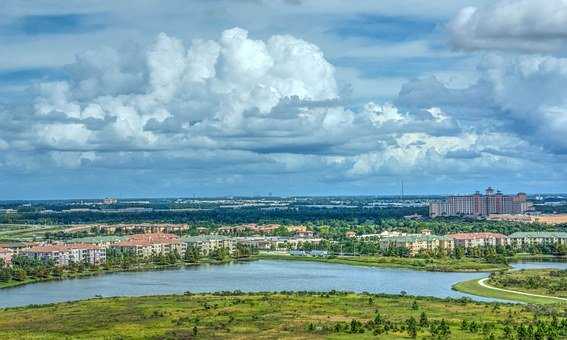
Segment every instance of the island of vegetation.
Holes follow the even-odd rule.
[[[459,291],[480,296],[530,303],[546,304],[567,303],[567,270],[547,269],[523,269],[519,270],[515,270],[491,273],[490,278],[470,280],[456,284],[453,288]]]
[[[467,299],[441,299],[420,297],[346,293],[332,291],[323,293],[303,292],[259,293],[225,292],[210,294],[194,294],[125,298],[98,298],[90,300],[57,304],[11,308],[0,310],[0,339],[35,338],[40,339],[83,338],[87,339],[108,338],[127,338],[178,339],[201,338],[244,338],[267,339],[277,338],[314,339],[322,338],[345,339],[353,337],[391,339],[406,338],[505,339],[559,339],[567,336],[567,320],[564,316],[565,311],[557,307],[545,307],[473,302]]]

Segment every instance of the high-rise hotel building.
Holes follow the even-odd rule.
[[[430,217],[447,216],[469,216],[484,217],[493,214],[515,214],[524,213],[531,209],[531,203],[527,201],[527,197],[525,193],[519,193],[515,195],[505,195],[489,187],[485,192],[484,196],[477,191],[474,195],[452,196],[448,197],[445,201],[431,202],[429,206],[429,213]]]

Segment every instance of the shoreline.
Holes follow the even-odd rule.
[[[280,255],[276,254],[260,254],[252,256],[256,259],[294,261],[317,262],[333,264],[339,264],[383,268],[387,268],[406,269],[419,271],[438,272],[473,273],[479,273],[492,272],[511,269],[509,265],[503,265],[499,266],[494,263],[495,267],[477,268],[457,268],[449,263],[437,263],[427,262],[431,259],[413,258],[383,257],[376,257],[368,256],[356,257],[348,256],[328,258],[321,257],[307,256]],[[484,262],[479,262],[473,261],[479,264],[489,264]],[[373,259],[378,260],[385,260],[382,262],[376,261],[372,261]]]
[[[5,283],[0,283],[0,289],[9,289],[37,283],[56,281],[60,281],[78,279],[83,279],[101,275],[108,275],[121,273],[153,271],[172,270],[204,265],[220,265],[235,262],[243,262],[250,261],[253,259],[245,258],[233,259],[225,261],[216,261],[196,263],[183,263],[168,265],[157,265],[125,269],[108,269],[110,270],[101,269],[94,271],[83,272],[72,275],[67,275],[60,277],[38,278],[30,279],[22,281],[12,281]]]
[[[459,268],[451,267],[450,264],[428,263],[430,259],[414,258],[380,257],[364,256],[358,257],[346,256],[329,258],[309,256],[301,256],[270,254],[258,254],[246,258],[232,259],[224,261],[208,261],[197,263],[181,263],[169,265],[151,265],[128,269],[114,268],[108,270],[102,269],[57,277],[27,279],[23,281],[12,281],[5,283],[0,283],[0,289],[6,289],[15,288],[31,284],[45,282],[87,278],[102,275],[106,275],[120,273],[172,270],[205,265],[220,265],[235,262],[244,262],[262,260],[298,261],[323,263],[382,268],[390,268],[432,272],[477,273],[486,273],[511,270],[513,268],[509,265],[483,268]],[[525,260],[552,260],[556,259],[563,260],[567,259],[567,257],[562,257],[546,255],[530,255],[510,258],[513,262]],[[479,264],[489,264],[487,263],[474,261]],[[382,262],[371,260],[386,260]],[[421,265],[415,265],[416,261]]]

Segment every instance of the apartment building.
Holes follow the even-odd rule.
[[[73,244],[55,244],[35,245],[29,248],[23,249],[19,252],[19,255],[26,256],[33,259],[40,260],[44,262],[52,261],[57,266],[66,266],[72,263],[83,263],[85,262],[94,265],[104,263],[106,260],[106,249],[98,245],[81,243],[75,243]]]
[[[113,244],[126,240],[128,237],[124,236],[104,235],[106,236],[96,236],[71,239],[68,240],[67,243],[79,243],[94,244],[106,248],[110,247]]]
[[[178,224],[156,223],[138,223],[136,224],[99,224],[91,225],[90,227],[102,233],[111,234],[120,233],[131,234],[146,233],[150,234],[155,233],[173,233],[187,231],[189,228],[188,224]]]
[[[567,232],[517,232],[512,234],[507,237],[507,243],[512,246],[517,247],[527,246],[531,245],[552,244],[556,244],[567,245]]]
[[[115,249],[124,252],[130,252],[141,257],[149,257],[155,255],[166,255],[170,253],[175,252],[182,256],[185,254],[186,248],[186,243],[182,242],[178,236],[172,234],[162,233],[152,233],[148,234],[138,234],[129,236],[127,239],[114,244],[110,245],[110,249]]]
[[[219,233],[224,234],[231,234],[243,232],[251,232],[257,234],[268,234],[273,232],[281,226],[280,224],[268,224],[262,225],[264,224],[248,223],[250,224],[245,224],[234,226],[230,226],[220,227],[218,230]]]
[[[197,248],[202,256],[207,256],[215,251],[223,248],[228,250],[230,255],[236,253],[236,246],[237,244],[236,239],[220,235],[201,235],[199,236],[195,236],[183,237],[182,240],[186,245],[188,247],[193,247]]]
[[[453,241],[451,238],[444,236],[431,235],[415,234],[410,235],[400,236],[384,238],[380,240],[380,246],[382,249],[395,248],[404,248],[408,249],[411,255],[415,255],[422,251],[434,251],[440,249],[449,251],[454,248]]]
[[[257,237],[239,237],[235,238],[237,244],[241,244],[245,246],[253,247],[259,250],[273,250],[296,249],[305,244],[317,245],[322,242],[322,238],[308,237],[261,237],[255,236]]]
[[[445,201],[430,202],[429,209],[429,214],[431,218],[442,216],[469,216],[486,217],[492,214],[521,214],[532,209],[531,203],[527,201],[527,197],[525,193],[519,193],[515,195],[505,195],[489,187],[486,190],[484,196],[477,191],[474,195],[450,196]]]
[[[459,246],[467,248],[472,247],[497,246],[505,246],[507,242],[506,241],[506,235],[497,233],[485,232],[480,232],[476,233],[457,233],[446,235],[454,241],[454,247]]]

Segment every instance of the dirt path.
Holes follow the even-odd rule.
[[[503,291],[505,292],[517,294],[529,296],[543,298],[554,299],[562,301],[567,301],[567,298],[563,298],[550,296],[534,294],[530,293],[523,292],[511,290],[499,288],[488,285],[486,282],[489,278],[483,278],[478,281],[478,284],[483,287],[489,289]]]

